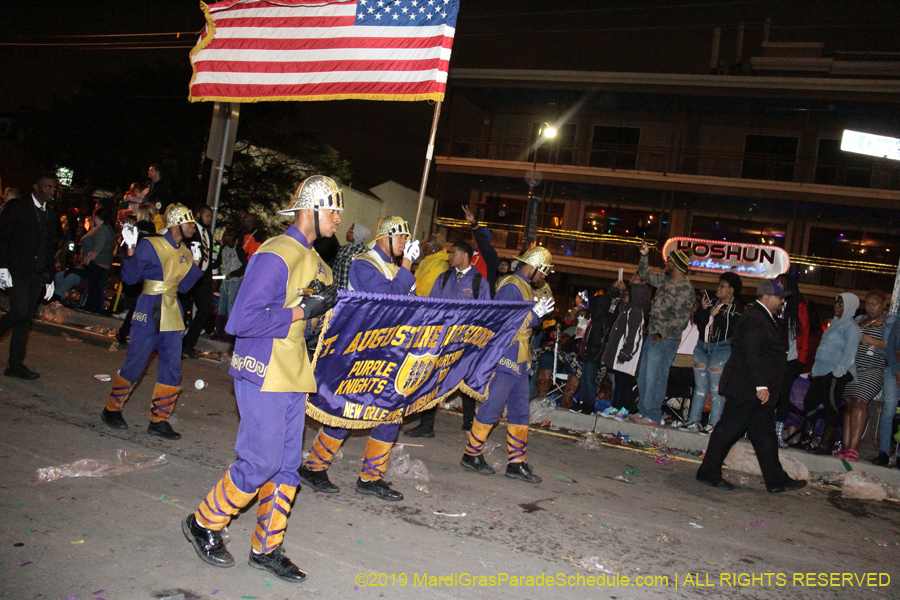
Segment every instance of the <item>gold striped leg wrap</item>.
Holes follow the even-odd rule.
[[[168,420],[173,413],[178,396],[182,388],[156,383],[154,387],[149,420],[154,423]]]
[[[473,456],[482,455],[484,446],[493,426],[484,424],[475,419],[468,436],[465,452],[466,455]]]
[[[122,411],[125,402],[130,394],[133,387],[132,383],[117,374],[113,382],[109,396],[106,402],[106,410],[116,412]]]
[[[359,474],[359,478],[364,481],[374,481],[382,479],[385,471],[387,463],[393,443],[379,441],[369,437],[367,442],[362,469]]]
[[[198,523],[205,528],[213,530],[222,530],[242,508],[250,503],[256,495],[256,492],[249,494],[242,491],[235,486],[230,477],[230,472],[226,472],[225,476],[218,481],[194,514]]]
[[[336,439],[329,436],[320,430],[314,441],[306,460],[304,467],[311,471],[324,471],[329,467],[334,456],[341,447],[343,440]]]
[[[257,515],[257,524],[251,542],[253,550],[259,553],[266,554],[271,552],[282,543],[289,513],[296,493],[296,488],[283,484],[268,482],[260,488]]]
[[[528,425],[519,425],[507,424],[508,463],[526,462],[526,454],[528,431]]]

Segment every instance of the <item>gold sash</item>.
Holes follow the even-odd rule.
[[[274,339],[264,381],[261,390],[269,392],[297,392],[316,393],[316,385],[307,350],[305,337],[307,320],[299,320],[292,323],[287,336],[282,339]],[[318,279],[329,286],[332,282],[332,271],[321,259],[315,250],[305,248],[300,242],[287,235],[280,235],[268,240],[257,250],[256,254],[270,253],[279,256],[284,262],[288,270],[285,294],[284,308],[292,308],[298,306],[303,298],[298,295],[298,290],[309,285],[312,279]]]
[[[382,272],[388,280],[393,280],[397,275],[400,269],[392,262],[388,263],[382,259],[380,255],[378,255],[375,249],[373,249],[358,255],[353,260],[363,260],[372,264]]]
[[[146,238],[154,248],[161,263],[163,274],[163,280],[144,280],[142,293],[153,296],[158,295],[162,296],[161,301],[160,332],[181,331],[185,329],[181,311],[178,305],[177,298],[178,285],[188,273],[193,263],[192,255],[183,242],[178,248],[174,248],[164,236]]]
[[[530,312],[523,325],[519,330],[514,338],[513,343],[518,343],[518,349],[517,362],[522,363],[531,363],[532,356],[530,343],[532,332],[528,325],[531,319]],[[524,301],[533,301],[535,293],[530,284],[526,281],[514,274],[505,277],[498,286],[497,290],[504,286],[509,285],[516,287],[521,294]]]

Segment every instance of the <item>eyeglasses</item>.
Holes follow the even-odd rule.
[[[728,284],[723,282],[719,282],[721,283],[718,283],[717,288],[725,288],[732,287]]]

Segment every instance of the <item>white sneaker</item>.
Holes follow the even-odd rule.
[[[612,407],[610,407],[600,413],[600,416],[606,418],[614,418],[618,414],[619,410]]]
[[[692,432],[697,432],[701,429],[700,425],[693,421],[689,421],[680,428]]]
[[[621,408],[616,414],[613,418],[616,420],[621,421],[627,420],[629,415],[629,412],[627,408]]]
[[[709,435],[713,432],[714,426],[708,424],[698,429],[700,430],[696,431],[702,435]]]

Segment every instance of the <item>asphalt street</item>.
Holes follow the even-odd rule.
[[[893,557],[900,547],[900,504],[842,499],[840,492],[812,485],[796,493],[771,495],[755,477],[729,493],[695,483],[696,463],[659,464],[641,453],[609,448],[583,449],[570,439],[538,432],[529,436],[528,461],[545,480],[538,485],[466,472],[458,465],[465,440],[458,415],[439,412],[435,439],[414,439],[404,450],[427,466],[429,481],[389,477],[406,500],[389,504],[353,491],[366,437],[349,438],[330,475],[342,489],[338,495],[299,492],[284,541],[287,554],[310,575],[302,585],[282,582],[245,564],[255,518],[255,503],[228,527],[229,546],[238,564],[223,570],[201,563],[179,527],[234,458],[233,446],[239,418],[225,364],[193,359],[184,363],[184,390],[172,423],[185,437],[172,443],[145,434],[156,360],[124,409],[128,431],[109,430],[98,419],[110,385],[93,375],[114,374],[124,360],[124,350],[110,351],[110,340],[79,336],[42,326],[32,334],[27,365],[43,375],[36,383],[0,377],[0,509],[0,599],[145,599],[179,597],[216,600],[303,598],[665,598],[898,598],[900,571]],[[114,476],[69,478],[36,484],[37,469],[88,459],[115,461],[118,449],[155,458],[164,453],[168,464]],[[488,443],[503,443],[488,456],[488,462],[505,461],[505,429],[500,425]],[[0,346],[0,362],[6,364],[7,339]],[[315,423],[310,423],[305,442],[311,443]],[[193,384],[199,378],[209,384],[198,391]]]

